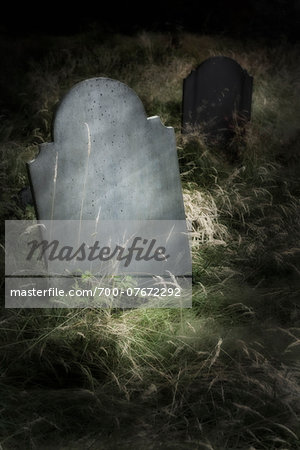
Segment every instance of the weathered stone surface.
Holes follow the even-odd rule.
[[[146,220],[150,219],[181,220],[185,218],[174,132],[173,128],[163,126],[158,116],[147,118],[142,103],[134,91],[121,82],[106,78],[93,78],[79,83],[72,88],[63,99],[57,111],[54,124],[53,143],[41,144],[39,156],[28,165],[31,182],[38,218],[42,220],[93,220],[97,217],[101,220]]]
[[[209,140],[228,140],[234,136],[234,128],[236,124],[240,126],[250,120],[251,114],[251,104],[253,79],[237,62],[230,58],[221,56],[206,59],[197,69],[192,71],[184,81],[183,90],[183,101],[182,130],[184,134],[194,130],[198,130],[205,133]]]

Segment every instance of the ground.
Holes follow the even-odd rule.
[[[36,155],[39,143],[51,141],[51,127],[55,108],[64,93],[78,81],[95,76],[105,76],[125,82],[141,97],[148,116],[159,115],[163,123],[175,129],[186,214],[193,227],[192,253],[193,261],[193,305],[192,309],[118,310],[77,309],[29,310],[1,310],[0,448],[7,449],[160,449],[295,449],[299,446],[299,376],[300,300],[299,257],[300,170],[299,46],[283,39],[271,43],[261,40],[238,41],[225,37],[180,32],[176,34],[143,32],[135,35],[103,35],[94,29],[89,32],[65,37],[43,35],[39,40],[29,37],[14,39],[7,37],[1,41],[2,58],[6,63],[0,78],[3,94],[1,98],[1,186],[3,193],[0,210],[3,225],[4,219],[32,219],[35,213],[31,207],[21,208],[17,192],[28,183],[25,163]],[[183,79],[206,58],[214,55],[234,57],[254,78],[252,118],[244,133],[237,131],[235,139],[227,149],[209,144],[202,132],[181,136],[181,104]]]

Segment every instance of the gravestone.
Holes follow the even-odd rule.
[[[106,78],[93,78],[76,84],[64,97],[57,111],[54,123],[53,142],[41,144],[39,156],[28,164],[29,174],[38,220],[93,220],[100,217],[101,220],[185,220],[185,216],[176,148],[174,128],[164,126],[157,116],[147,118],[142,102],[131,88],[118,81]]]
[[[54,123],[53,142],[42,144],[37,158],[27,164],[38,223],[10,224],[6,245],[8,257],[6,264],[7,286],[7,304],[11,307],[47,307],[58,304],[62,307],[78,307],[77,299],[73,302],[71,291],[89,288],[88,298],[79,303],[83,307],[90,305],[104,307],[191,307],[191,278],[192,266],[188,241],[174,130],[170,127],[165,127],[157,116],[147,118],[143,105],[134,91],[121,82],[106,78],[93,78],[77,84],[64,97],[57,110]],[[26,290],[28,284],[43,293],[45,299],[37,299],[11,298],[10,289]],[[59,288],[64,293],[63,300],[53,293]],[[48,301],[54,295],[54,302]]]
[[[199,131],[204,133],[208,137],[208,142],[214,141],[228,142],[235,134],[234,129],[236,125],[241,126],[251,119],[251,104],[253,79],[237,62],[230,58],[221,56],[216,56],[206,60],[190,73],[183,83],[182,120],[182,132],[187,133],[194,131]]]

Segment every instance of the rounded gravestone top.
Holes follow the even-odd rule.
[[[82,134],[82,128],[85,128],[85,123],[92,124],[97,124],[97,129],[100,133],[121,125],[125,126],[126,121],[129,127],[134,116],[138,126],[146,119],[146,115],[143,104],[135,92],[125,84],[119,81],[108,78],[99,77],[85,80],[80,82],[73,86],[69,92],[63,97],[57,109],[54,125],[54,141],[57,142],[71,137],[75,138]]]
[[[217,66],[221,66],[225,65],[228,67],[234,67],[242,72],[244,72],[244,70],[238,62],[231,58],[226,56],[218,55],[217,56],[213,56],[200,63],[195,70],[198,70],[199,67],[207,65]]]

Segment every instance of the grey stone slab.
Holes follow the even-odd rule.
[[[194,130],[199,130],[205,133],[209,140],[218,140],[227,141],[234,136],[234,130],[235,124],[241,126],[251,119],[251,109],[253,78],[234,60],[229,57],[218,56],[207,59],[194,70],[189,75],[184,81],[183,86],[182,123],[182,130],[184,134]]]
[[[38,220],[92,220],[98,217],[102,220],[185,220],[185,216],[176,148],[174,128],[164,126],[157,116],[147,118],[142,102],[131,88],[118,81],[106,78],[93,78],[76,84],[64,97],[57,110],[54,123],[53,142],[41,144],[39,154],[35,160],[28,163],[28,167]]]

